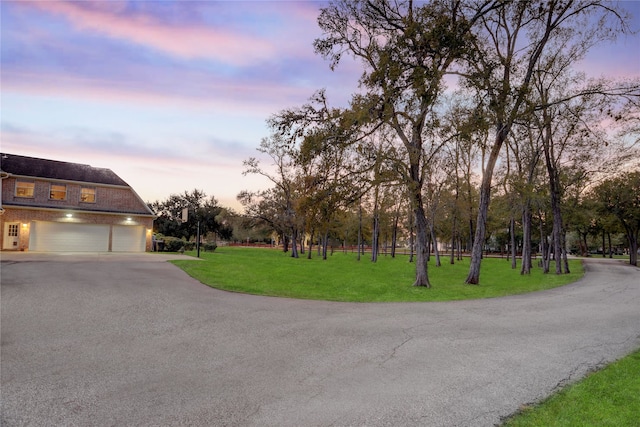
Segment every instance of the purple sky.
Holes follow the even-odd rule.
[[[166,199],[170,194],[198,188],[215,197],[224,205],[239,208],[234,196],[241,190],[266,188],[270,185],[257,177],[242,177],[242,161],[254,155],[261,138],[269,135],[265,120],[282,109],[302,105],[317,89],[326,88],[329,99],[334,105],[344,105],[356,86],[360,71],[354,62],[345,61],[333,73],[326,62],[313,52],[312,41],[321,34],[316,23],[320,3],[284,1],[151,1],[129,2],[107,1],[4,1],[0,1],[1,25],[0,147],[3,152],[83,163],[110,168],[135,188],[144,200]],[[640,76],[640,36],[622,37],[615,45],[598,47],[582,65],[593,76]],[[621,2],[634,16],[633,29],[640,30],[640,1]]]

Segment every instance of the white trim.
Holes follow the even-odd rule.
[[[82,210],[71,207],[52,208],[36,206],[6,204],[6,201],[3,209],[14,209],[35,210],[39,210],[56,212],[65,213],[63,212],[75,213],[90,214],[113,215],[121,216],[126,217],[134,217],[157,218],[156,215],[147,214],[131,212],[115,212],[92,210]]]

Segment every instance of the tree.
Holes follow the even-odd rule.
[[[635,172],[623,173],[616,177],[605,181],[600,184],[593,189],[594,198],[598,199],[600,213],[604,215],[608,213],[614,214],[622,226],[629,244],[630,254],[630,265],[638,266],[638,243],[640,236],[640,172]]]
[[[232,229],[221,222],[219,216],[224,210],[213,196],[209,197],[201,190],[195,189],[190,192],[186,191],[182,194],[172,194],[166,201],[157,201],[151,204],[152,210],[157,213],[158,217],[154,222],[154,231],[163,235],[188,239],[196,236],[199,221],[200,223],[200,232],[203,236],[208,233],[216,233],[222,237],[231,238]],[[188,218],[186,222],[182,222],[182,210],[187,208]]]
[[[475,90],[480,100],[490,112],[494,123],[495,135],[484,170],[480,191],[480,203],[469,273],[466,280],[467,284],[479,284],[480,266],[493,178],[493,173],[504,143],[517,120],[526,116],[531,111],[529,103],[533,80],[535,74],[551,65],[558,51],[566,51],[580,44],[583,53],[597,41],[614,37],[617,32],[607,20],[608,16],[620,16],[606,1],[597,1],[552,0],[548,1],[526,1],[506,2],[494,13],[482,15],[476,32],[478,37],[473,39],[476,43],[466,70],[462,73],[465,78],[465,85]]]
[[[299,222],[300,218],[296,214],[295,205],[298,201],[299,192],[296,184],[295,167],[295,154],[287,143],[278,133],[274,133],[270,138],[263,138],[258,151],[268,156],[271,160],[276,172],[272,173],[262,168],[258,159],[252,158],[244,162],[245,168],[244,174],[258,174],[264,176],[274,184],[274,188],[269,190],[253,192],[243,191],[237,197],[249,215],[263,220],[271,225],[284,241],[283,250],[288,252],[288,242],[292,248],[291,257],[299,258],[298,247],[298,242],[300,226]]]
[[[402,155],[406,163],[399,165],[398,171],[410,197],[416,224],[416,250],[417,254],[415,286],[430,286],[427,271],[428,239],[428,227],[422,193],[429,156],[439,149],[424,140],[424,131],[443,88],[442,79],[451,64],[465,53],[471,36],[469,31],[476,16],[469,19],[463,15],[462,2],[437,0],[417,5],[411,0],[392,2],[384,0],[338,0],[323,8],[317,21],[325,36],[314,41],[315,51],[331,61],[331,69],[335,68],[345,53],[362,61],[365,68],[359,83],[363,94],[354,97],[353,104],[366,112],[372,122],[386,125],[393,129],[404,151]],[[487,1],[478,10],[479,15],[498,2]]]
[[[358,118],[349,111],[328,107],[325,92],[321,90],[312,95],[311,102],[299,108],[283,110],[269,119],[270,126],[277,131],[277,135],[290,152],[294,161],[288,167],[296,169],[296,177],[300,193],[296,209],[298,217],[303,220],[305,229],[310,237],[310,248],[317,231],[324,259],[326,259],[327,247],[331,230],[337,226],[336,219],[341,210],[356,202],[374,184],[369,176],[376,162],[373,139],[369,133],[357,124]]]

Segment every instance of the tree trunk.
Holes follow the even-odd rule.
[[[478,214],[476,225],[476,229],[471,252],[470,269],[467,277],[464,283],[476,285],[479,284],[480,270],[481,262],[482,258],[483,244],[485,237],[487,213],[490,200],[491,179],[488,176],[486,171],[481,187],[481,191]]]
[[[625,233],[629,244],[630,250],[630,265],[637,266],[638,264],[638,233],[629,227],[625,225]]]
[[[482,254],[486,231],[486,223],[491,194],[491,188],[493,173],[501,148],[508,134],[509,130],[507,126],[499,126],[496,135],[494,144],[491,150],[487,164],[483,174],[480,192],[480,198],[478,210],[478,215],[476,223],[476,230],[472,249],[469,272],[465,282],[467,284],[479,285],[479,283]]]
[[[297,258],[299,257],[297,245],[298,241],[298,233],[297,229],[294,228],[292,231],[291,242],[291,247],[292,251],[291,256],[293,258]]]
[[[304,231],[303,232],[299,237],[299,254],[304,255],[305,253],[305,235]],[[302,229],[304,230],[304,228]]]
[[[421,196],[417,196],[420,197],[419,204],[414,208],[416,225],[416,279],[413,286],[420,286],[431,287],[428,277],[427,270],[428,241],[427,236],[427,222],[424,210],[422,205]]]
[[[435,264],[436,267],[440,267],[441,265],[439,250],[435,233],[435,229],[434,228],[433,223],[431,223],[430,228],[430,235],[434,250],[434,255],[436,259]]]
[[[566,244],[566,230],[563,229],[561,234],[562,242],[562,261],[564,268],[564,274],[570,274],[570,272],[567,253]]]
[[[362,211],[361,200],[359,206],[358,220],[358,224],[357,253],[357,260],[360,261],[361,257],[361,251],[363,243],[362,240]]]
[[[612,259],[612,250],[611,233],[609,232],[607,232],[608,244],[608,248],[609,258]]]
[[[553,220],[552,235],[554,258],[556,262],[555,269],[555,274],[562,274],[562,264],[561,260],[562,254],[562,241],[561,237],[562,229],[562,216],[560,211],[559,196],[555,191],[552,191],[551,198],[551,204],[553,215]]]
[[[531,248],[531,220],[532,220],[529,201],[527,200],[524,207],[522,216],[523,224],[523,240],[522,257],[521,274],[530,274],[531,270],[532,259]]]
[[[554,245],[554,258],[556,262],[555,269],[555,274],[562,274],[562,262],[563,252],[567,249],[563,247],[564,243],[563,234],[564,229],[561,208],[561,196],[560,181],[558,169],[554,162],[553,147],[553,142],[551,124],[551,120],[547,115],[546,109],[543,116],[545,119],[545,133],[542,139],[546,166],[548,174],[552,213],[553,217],[553,224],[552,233]]]
[[[329,231],[327,230],[326,229],[323,237],[322,248],[322,259],[325,260],[327,259],[327,253],[329,238]]]
[[[544,274],[548,274],[550,270],[550,263],[553,255],[554,263],[557,256],[553,253],[555,249],[555,238],[553,234],[551,236],[551,242],[545,242],[545,244],[547,248],[547,254],[545,258],[546,260]]]
[[[451,248],[450,263],[451,265],[455,264],[455,258],[454,260],[455,254],[456,233],[456,220],[455,215],[453,219],[452,231]]]
[[[310,233],[309,244],[308,246],[307,259],[312,259],[313,240],[315,232],[312,230]]]
[[[378,204],[379,200],[379,183],[375,188],[374,194],[373,219],[373,224],[371,246],[371,262],[377,262],[379,247],[379,208]]]
[[[630,264],[634,266],[638,266],[638,242],[637,238],[631,238],[630,247]]]
[[[589,233],[585,232],[581,234],[581,247],[583,248],[582,252],[582,256],[586,257],[590,257],[589,251],[587,238]]]
[[[549,252],[547,248],[548,247],[547,243],[547,239],[544,232],[544,227],[542,217],[540,214],[540,246],[541,262],[541,266],[545,274],[549,272]]]
[[[511,253],[511,265],[512,269],[517,269],[516,250],[515,228],[515,220],[512,215],[512,217],[510,221],[510,231]]]
[[[392,232],[391,253],[392,258],[395,258],[396,253],[397,237],[398,226],[399,218],[399,208],[398,208],[395,213],[394,223]]]
[[[409,243],[410,250],[409,263],[415,262],[414,261],[415,244],[414,231],[414,214],[410,214],[410,223],[409,230],[410,228]]]
[[[372,237],[371,262],[377,262],[379,247],[379,218],[377,212],[374,213],[373,224]]]

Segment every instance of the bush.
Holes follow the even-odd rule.
[[[188,250],[187,246],[189,243],[184,240],[179,238],[166,236],[164,239],[164,251],[171,252],[179,252],[183,247]]]
[[[202,249],[203,247],[204,251],[210,252],[214,252],[217,248],[217,244],[214,242],[206,242],[202,244]]]

